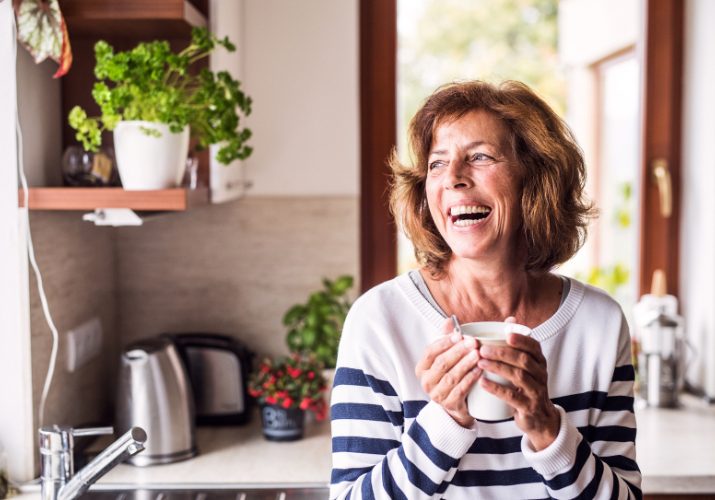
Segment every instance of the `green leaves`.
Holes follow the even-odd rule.
[[[353,277],[345,275],[334,280],[322,279],[323,289],[310,294],[306,303],[292,306],[285,314],[283,318],[283,324],[289,328],[286,341],[291,352],[306,353],[314,353],[318,359],[328,367],[334,367],[336,360],[340,336],[345,318],[350,306],[347,293],[353,285]]]
[[[129,51],[116,52],[105,40],[95,43],[95,75],[99,81],[95,83],[92,94],[101,111],[101,118],[90,118],[83,112],[69,116],[69,123],[77,132],[77,137],[85,148],[96,151],[101,144],[101,131],[114,129],[119,120],[141,120],[165,123],[175,132],[181,131],[186,125],[190,126],[192,135],[197,141],[197,149],[204,149],[213,144],[222,144],[216,156],[219,162],[227,164],[236,159],[246,159],[253,151],[246,143],[251,138],[251,130],[240,126],[240,117],[250,115],[252,100],[240,89],[240,83],[225,71],[214,73],[207,69],[192,74],[190,69],[193,64],[206,57],[219,45],[232,52],[236,48],[227,38],[218,39],[203,28],[193,28],[191,44],[179,53],[173,53],[167,40],[141,43]]]
[[[93,118],[88,118],[85,111],[77,105],[70,111],[68,119],[70,126],[77,131],[75,137],[83,145],[84,149],[91,151],[98,151],[98,147],[101,142],[101,130],[97,120]]]

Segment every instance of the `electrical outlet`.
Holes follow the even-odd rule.
[[[101,352],[102,342],[102,329],[100,319],[95,317],[69,331],[67,334],[67,371],[73,372],[86,363]]]

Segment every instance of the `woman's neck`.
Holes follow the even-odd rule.
[[[519,323],[532,327],[538,326],[551,316],[556,310],[560,301],[561,284],[558,278],[548,273],[531,273],[512,265],[489,265],[470,259],[452,258],[445,268],[444,275],[434,279],[427,271],[422,273],[433,297],[448,315],[455,314],[462,323],[477,321],[501,321],[510,316],[514,316]]]

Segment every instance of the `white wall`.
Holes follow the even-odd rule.
[[[238,49],[243,56],[244,88],[253,98],[253,113],[247,122],[253,131],[254,154],[246,161],[247,179],[254,183],[247,195],[319,195],[358,195],[359,189],[358,23],[358,0],[244,0],[243,46]]]
[[[681,224],[680,269],[681,310],[686,319],[686,331],[698,354],[689,366],[688,377],[693,383],[704,388],[710,398],[715,398],[715,218],[715,132],[715,32],[712,28],[712,21],[715,17],[715,3],[711,0],[687,0],[685,7],[685,53],[683,99],[682,174],[682,191],[683,195]]]
[[[2,402],[0,413],[0,441],[8,456],[8,472],[11,479],[22,481],[30,479],[33,474],[33,460],[32,445],[34,432],[33,427],[31,377],[27,261],[25,255],[25,236],[17,201],[17,188],[16,103],[15,52],[11,2],[0,2],[0,66],[4,74],[0,81],[0,150],[2,154],[0,165],[0,265],[0,324],[2,328],[2,346],[0,350],[0,395]]]

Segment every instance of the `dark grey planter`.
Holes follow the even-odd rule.
[[[303,438],[305,411],[299,408],[295,408],[287,409],[277,405],[265,405],[261,407],[261,418],[263,426],[263,433],[266,439],[273,441],[293,441]]]

